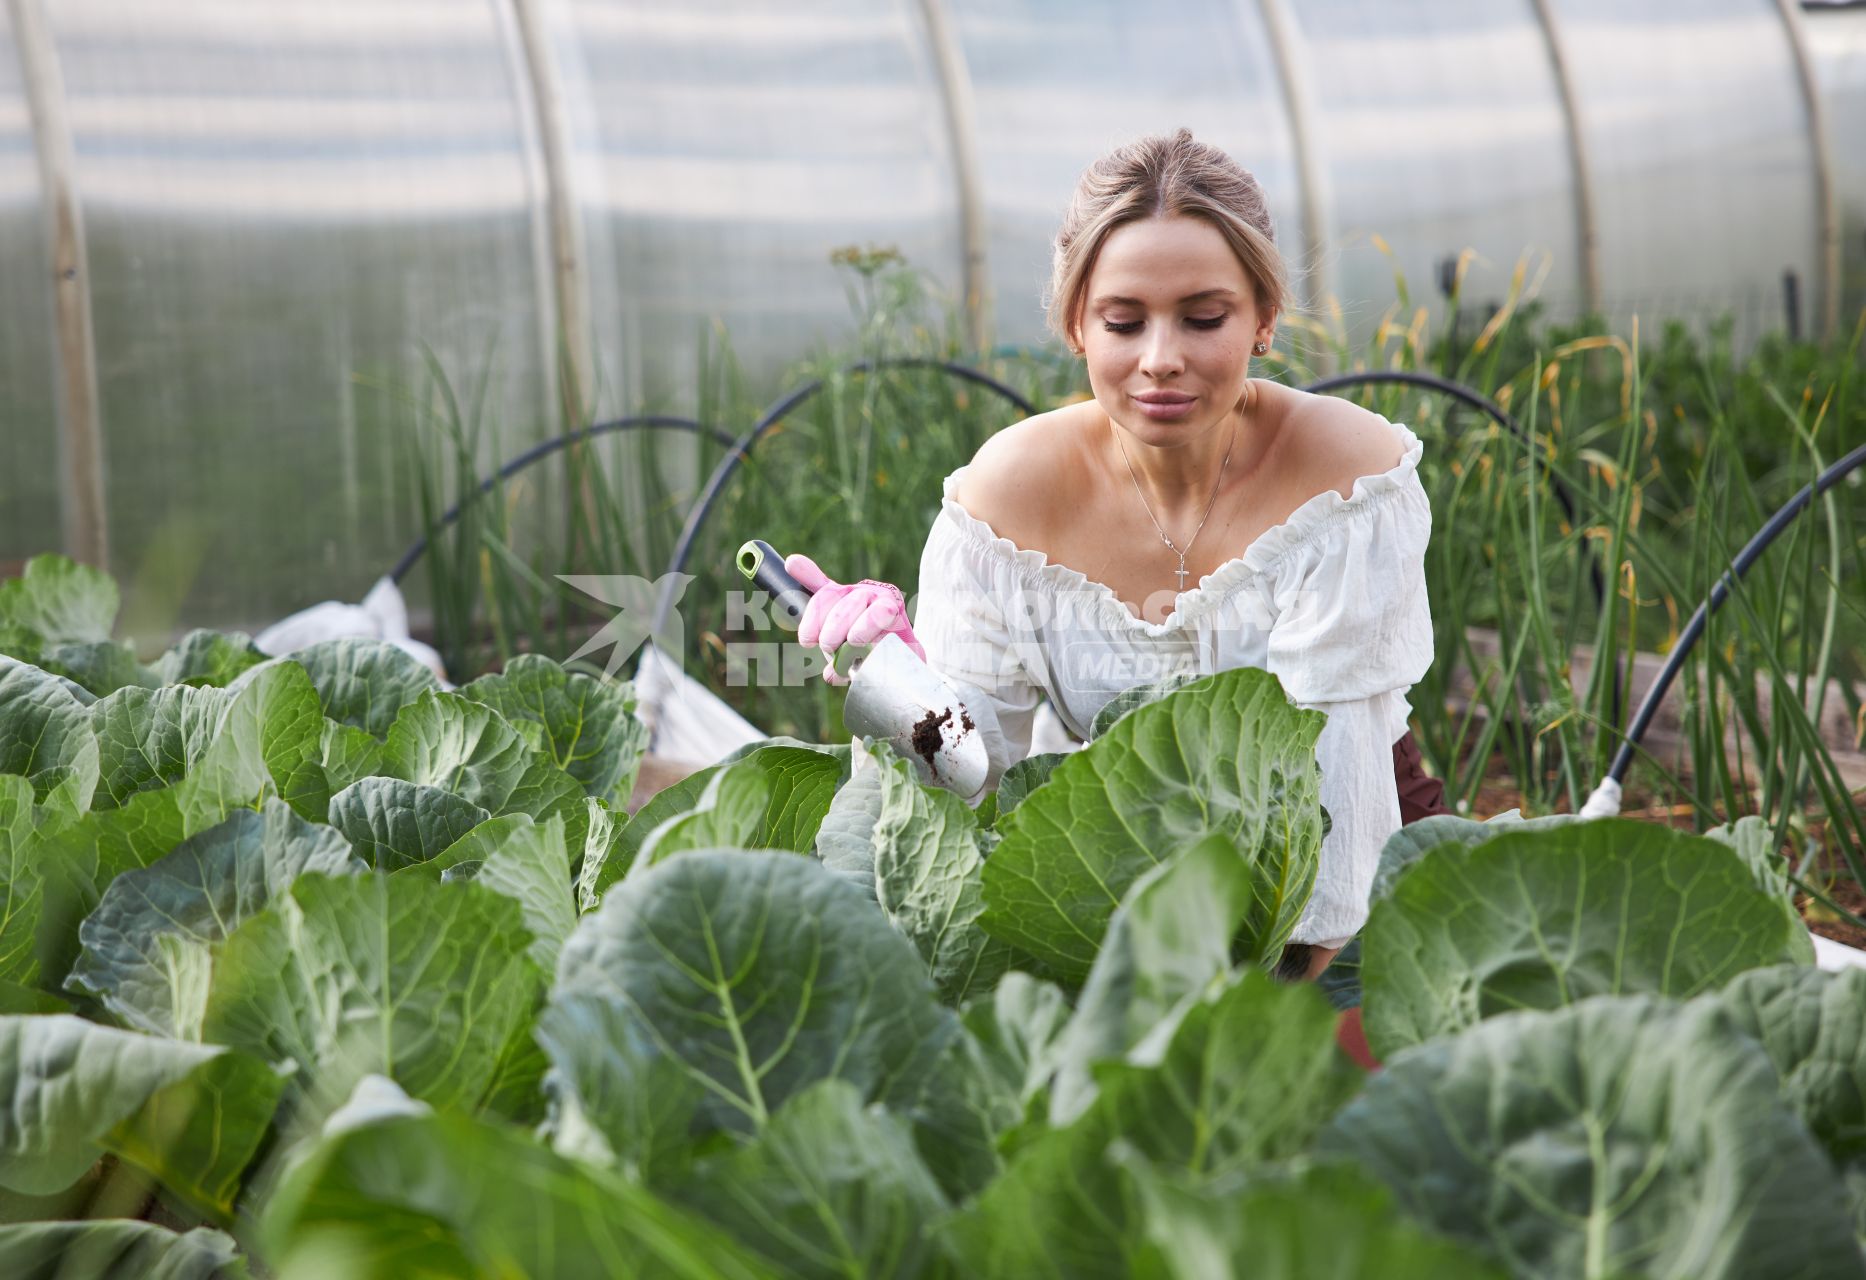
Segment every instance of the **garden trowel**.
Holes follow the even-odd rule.
[[[912,762],[922,780],[969,799],[983,787],[990,767],[984,740],[953,687],[915,654],[898,635],[888,634],[862,654],[862,646],[845,645],[838,652],[837,671],[850,677],[843,717],[852,734],[886,739],[898,754]],[[741,572],[769,595],[794,632],[812,594],[784,568],[784,558],[767,541],[754,539],[741,546],[736,561]],[[857,659],[844,672],[840,660],[853,649]]]

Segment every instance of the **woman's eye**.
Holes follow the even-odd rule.
[[[1188,322],[1195,328],[1210,330],[1216,329],[1225,323],[1227,318],[1224,314],[1209,318],[1188,318]],[[1105,321],[1104,328],[1109,332],[1125,334],[1134,332],[1140,328],[1142,322],[1138,321],[1123,322]]]

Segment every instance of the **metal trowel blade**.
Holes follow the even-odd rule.
[[[888,634],[853,668],[844,713],[845,725],[855,734],[886,739],[898,754],[912,761],[923,782],[949,789],[967,799],[984,787],[990,764],[982,735],[972,723],[953,687],[914,653],[898,635]]]

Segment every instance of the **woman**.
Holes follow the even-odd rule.
[[[1416,472],[1423,446],[1410,430],[1351,404],[1250,377],[1250,358],[1269,352],[1288,286],[1263,194],[1249,172],[1185,130],[1118,148],[1085,172],[1055,243],[1049,324],[1085,363],[1094,398],[1027,419],[997,434],[944,482],[944,500],[923,552],[914,634],[897,587],[871,581],[843,587],[801,555],[788,558],[790,571],[814,592],[797,637],[827,652],[896,632],[961,691],[992,758],[987,790],[1027,750],[1041,694],[1080,738],[1116,692],[1172,674],[1262,666],[1278,676],[1291,700],[1328,714],[1317,747],[1323,805],[1332,817],[1314,893],[1280,966],[1291,977],[1315,977],[1364,923],[1378,851],[1401,821],[1443,811],[1442,789],[1420,772],[1405,695],[1433,660],[1423,561],[1432,515]]]

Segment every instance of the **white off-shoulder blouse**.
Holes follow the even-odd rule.
[[[1410,428],[1389,422],[1405,449],[1391,471],[1357,478],[1347,499],[1331,489],[1315,496],[1178,597],[1172,613],[1160,624],[1136,617],[1110,587],[1000,536],[953,499],[967,465],[945,478],[941,507],[924,548],[912,619],[931,666],[955,685],[985,740],[991,764],[985,789],[994,788],[1005,768],[1029,754],[1033,724],[1043,697],[1078,738],[1086,738],[1095,716],[1119,691],[1179,672],[1202,674],[1248,666],[1272,671],[1292,701],[1328,715],[1317,745],[1322,803],[1331,817],[1314,892],[1291,940],[1337,948],[1363,926],[1380,849],[1401,823],[1391,747],[1406,731],[1410,707],[1405,695],[1432,664],[1434,644],[1423,568],[1432,512],[1417,473],[1424,446]]]

